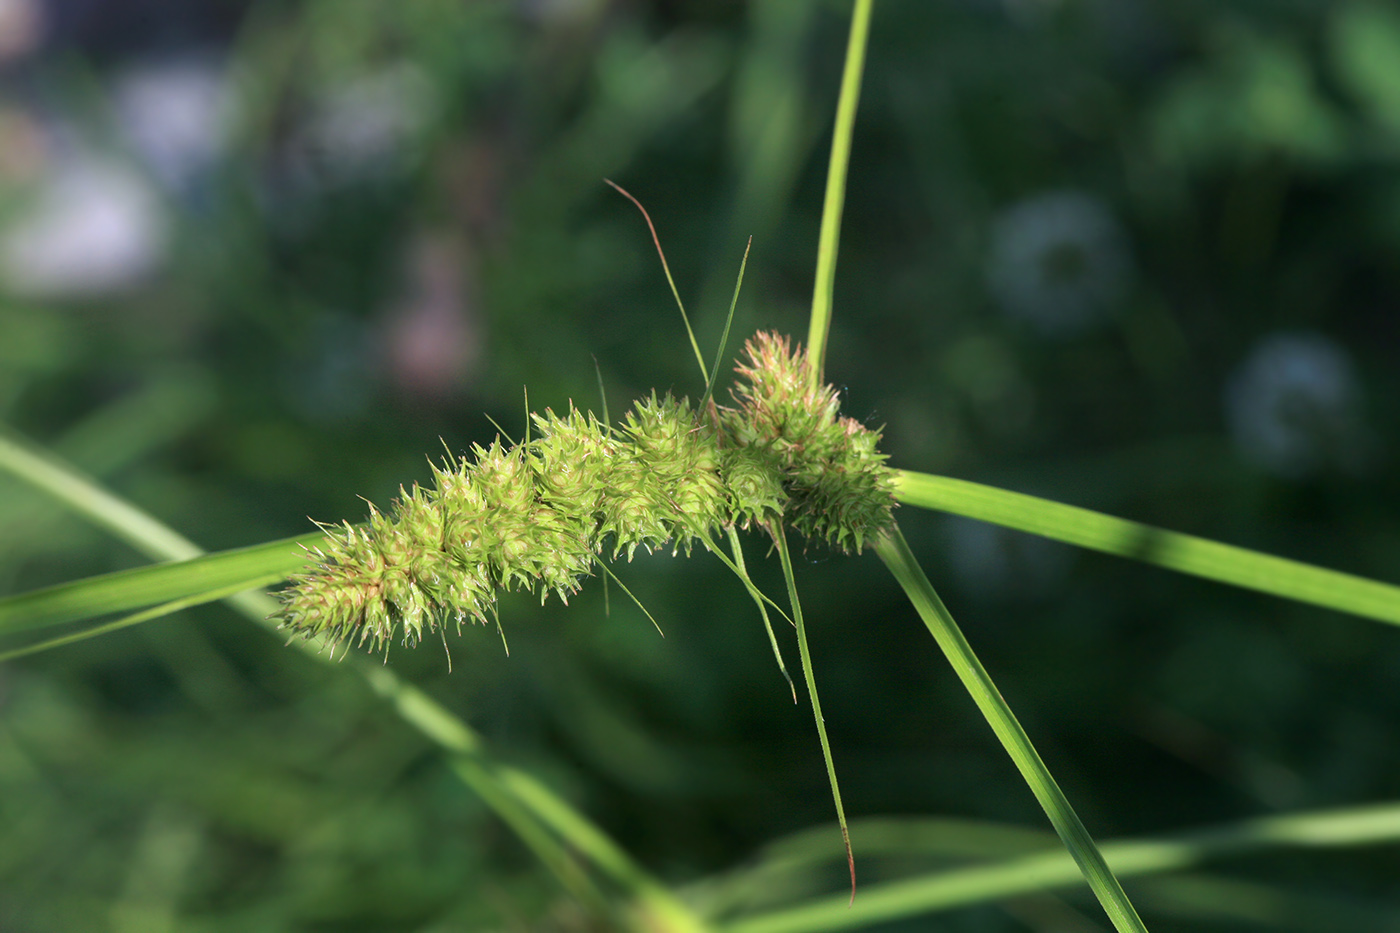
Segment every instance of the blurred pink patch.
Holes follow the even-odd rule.
[[[393,381],[402,389],[418,397],[441,398],[453,394],[471,380],[481,357],[481,334],[473,310],[475,305],[469,254],[461,245],[447,236],[431,236],[420,239],[410,250],[407,294],[391,312],[387,326],[389,368]]]
[[[47,141],[42,128],[32,114],[20,107],[0,106],[0,185],[33,186],[43,175],[49,155]]]
[[[44,32],[44,10],[39,0],[0,0],[0,63],[7,63],[23,57],[36,48]]]

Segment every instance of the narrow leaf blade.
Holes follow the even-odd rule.
[[[1393,624],[1400,624],[1400,586],[1381,582],[1190,535],[1175,532],[1044,499],[963,480],[901,470],[895,497],[903,504],[953,513],[1176,571]]]
[[[210,554],[192,559],[156,564],[79,580],[0,599],[0,634],[11,634],[54,626],[212,593],[230,593],[230,588],[251,589],[276,583],[302,567],[306,560],[306,549],[325,539],[321,531],[306,535]]]

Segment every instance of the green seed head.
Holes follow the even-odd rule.
[[[532,415],[538,434],[525,445],[474,447],[469,457],[433,466],[433,487],[403,490],[387,514],[373,508],[367,524],[328,529],[329,543],[313,554],[314,565],[280,594],[282,625],[307,637],[324,637],[334,648],[351,641],[379,652],[397,637],[411,646],[449,620],[486,622],[501,589],[521,589],[565,599],[577,591],[603,553],[632,555],[637,547],[690,550],[696,539],[712,539],[726,526],[783,523],[844,550],[861,550],[874,533],[892,524],[893,475],[878,450],[879,433],[839,414],[838,393],[830,386],[811,387],[807,354],[779,336],[762,332],[747,343],[732,407],[697,413],[686,399],[651,396],[639,402],[613,431],[573,407],[564,415]]]

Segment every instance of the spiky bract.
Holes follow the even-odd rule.
[[[696,413],[687,400],[653,395],[637,403],[618,428],[610,428],[578,410],[531,415],[538,434],[525,445],[474,447],[468,456],[433,467],[434,486],[402,490],[389,515],[372,508],[367,524],[328,529],[329,543],[313,553],[315,565],[280,594],[282,625],[307,637],[323,636],[333,647],[352,641],[381,651],[400,633],[410,646],[444,622],[487,621],[500,590],[522,589],[568,600],[600,559],[666,545],[689,551],[697,539],[707,542],[728,524],[772,528],[779,521],[850,552],[892,522],[892,474],[878,450],[879,433],[840,415],[836,389],[809,387],[807,354],[777,335],[761,333],[748,342],[732,407]]]

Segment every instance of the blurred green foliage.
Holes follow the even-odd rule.
[[[846,15],[845,3],[490,3],[311,0],[232,7],[214,52],[200,45],[222,90],[206,156],[172,183],[140,143],[120,105],[130,68],[171,50],[54,43],[6,66],[18,77],[0,90],[0,265],[13,279],[0,299],[0,416],[211,550],[304,532],[308,517],[355,520],[428,472],[423,457],[523,428],[525,407],[599,406],[595,360],[613,413],[653,387],[698,395],[701,385],[642,220],[600,180],[613,177],[649,207],[705,347],[716,342],[746,235],[755,239],[735,330],[803,334]],[[848,197],[827,376],[847,389],[847,413],[886,428],[893,465],[971,478],[1383,579],[1400,580],[1400,493],[1393,464],[1400,379],[1400,17],[1383,2],[1292,3],[1053,0],[886,1],[877,5]],[[355,680],[317,667],[219,606],[0,667],[0,928],[27,931],[584,929],[587,922],[482,805]],[[971,523],[904,510],[906,534],[1092,831],[1102,837],[1400,795],[1400,637],[1391,629],[1094,556]],[[676,883],[732,867],[771,838],[833,819],[815,735],[803,706],[792,706],[745,591],[713,560],[659,555],[616,568],[667,631],[663,641],[635,608],[596,585],[567,607],[507,602],[508,658],[489,629],[452,641],[453,674],[432,646],[390,660],[597,819],[646,865]],[[844,559],[813,547],[797,571],[849,814],[948,814],[1041,826],[1041,813],[875,559]],[[138,180],[163,231],[149,269],[98,289],[26,284],[20,238],[63,165],[94,152]],[[0,584],[8,593],[139,563],[140,558],[8,480],[0,484]],[[1227,874],[1395,914],[1392,851],[1274,857],[1231,865]],[[1047,929],[1040,904],[962,913],[939,929]],[[1246,920],[1208,922],[1199,913],[1148,917],[1153,930],[1256,929]],[[1328,353],[1257,357],[1277,334],[1305,334]],[[749,562],[765,592],[783,591],[756,538]]]

